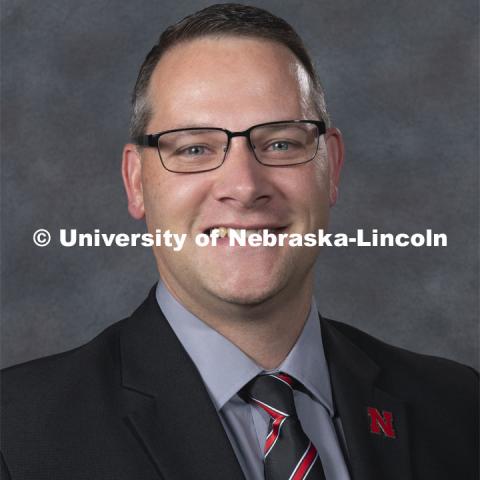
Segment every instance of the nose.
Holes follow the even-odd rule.
[[[273,186],[269,178],[271,167],[265,166],[258,162],[246,138],[236,137],[238,138],[232,138],[230,144],[226,157],[222,166],[216,170],[217,176],[212,192],[216,200],[231,204],[232,206],[242,208],[253,208],[263,206],[269,202],[273,193]]]

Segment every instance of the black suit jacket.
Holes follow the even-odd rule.
[[[198,372],[159,309],[153,288],[148,298],[130,317],[111,326],[89,343],[72,351],[9,368],[2,372],[2,478],[17,480],[190,480],[194,479],[229,480],[245,479],[214,407]],[[349,454],[348,462],[353,480],[478,480],[478,377],[472,369],[443,359],[419,355],[387,345],[352,327],[321,318],[323,340],[331,377],[336,409],[341,418]],[[381,431],[373,434],[369,406],[383,415],[392,414],[395,438],[390,438]]]

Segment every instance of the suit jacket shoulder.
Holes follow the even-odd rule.
[[[464,401],[465,405],[474,408],[478,399],[478,386],[479,376],[477,371],[470,367],[449,359],[417,353],[384,342],[350,325],[338,321],[326,320],[335,328],[343,334],[346,338],[369,356],[381,368],[379,382],[391,391],[408,398],[420,396],[428,390],[435,394],[438,398],[449,399],[456,402]]]
[[[123,321],[109,327],[84,345],[75,348],[64,352],[32,360],[6,368],[1,371],[1,380],[3,389],[2,402],[4,409],[13,404],[17,410],[25,401],[31,409],[31,398],[35,393],[39,394],[45,390],[47,386],[56,386],[50,390],[53,397],[49,398],[48,391],[41,394],[43,401],[56,400],[54,393],[58,390],[66,392],[83,387],[83,382],[93,382],[95,376],[111,361],[113,365],[117,362],[118,350],[115,344],[115,339],[118,335],[118,330]],[[93,369],[84,367],[93,365],[98,368]],[[32,395],[25,395],[26,391],[31,392]]]

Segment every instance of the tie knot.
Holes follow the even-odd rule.
[[[282,373],[277,373],[273,374],[265,374],[259,375],[249,382],[242,390],[243,394],[248,398],[248,400],[255,403],[263,409],[274,419],[287,416],[296,417],[296,411],[294,401],[293,392],[296,382],[293,378],[286,374]]]

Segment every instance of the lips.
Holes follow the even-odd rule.
[[[222,226],[210,228],[205,233],[211,236],[215,236],[219,238],[231,237],[234,231],[237,235],[241,235],[244,231],[247,238],[251,235],[256,234],[260,234],[266,230],[267,232],[276,234],[285,227],[276,228],[268,227],[262,227],[257,229],[247,228],[233,228]]]
[[[244,224],[236,223],[221,223],[217,223],[202,229],[202,232],[210,236],[214,236],[218,238],[227,238],[231,235],[232,231],[236,231],[237,235],[245,233],[246,237],[255,234],[262,233],[265,229],[270,233],[276,234],[285,230],[288,226],[275,222],[267,222],[263,223],[257,222],[249,224],[243,223]]]

